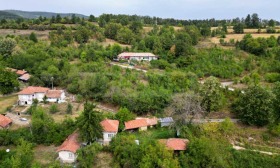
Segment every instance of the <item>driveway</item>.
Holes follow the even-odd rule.
[[[21,121],[20,118],[24,116],[20,116],[12,113],[7,113],[6,116],[12,119],[13,123],[13,124],[23,126],[29,126],[29,123],[32,121],[29,119],[26,120],[28,121]]]

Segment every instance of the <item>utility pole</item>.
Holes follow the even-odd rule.
[[[53,83],[54,77],[51,77],[52,85],[52,91],[53,89]]]

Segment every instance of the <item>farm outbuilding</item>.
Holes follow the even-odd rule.
[[[171,117],[166,117],[164,118],[159,118],[159,120],[161,127],[164,127],[172,125],[174,122],[173,118]]]

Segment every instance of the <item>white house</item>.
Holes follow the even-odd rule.
[[[18,104],[21,105],[30,105],[32,104],[34,99],[37,99],[39,101],[43,101],[43,99],[49,89],[50,88],[40,87],[29,86],[18,93]]]
[[[63,143],[57,150],[57,151],[59,155],[59,159],[64,163],[74,163],[76,161],[77,157],[76,151],[80,148],[80,145],[78,141],[78,136],[79,136],[77,132],[74,132],[74,133],[68,136],[68,137]]]
[[[47,101],[51,102],[55,102],[60,103],[65,101],[65,92],[62,90],[51,90],[48,88],[43,87],[39,87],[29,86],[18,93],[18,104],[21,105],[30,105],[32,104],[34,99],[36,99],[39,101],[43,101],[43,99],[46,95],[47,98]]]
[[[103,128],[103,137],[102,144],[104,145],[108,145],[114,136],[118,133],[119,121],[117,120],[111,120],[107,119],[105,120],[104,120],[100,123]]]
[[[62,90],[48,90],[46,94],[47,100],[49,102],[55,102],[60,103],[65,101],[65,92]]]
[[[149,53],[137,53],[129,52],[125,52],[118,55],[118,57],[119,60],[132,60],[143,61],[141,60],[146,61],[157,60],[157,56],[153,55],[155,54]]]

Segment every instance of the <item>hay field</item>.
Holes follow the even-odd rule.
[[[253,33],[251,34],[255,33],[258,33],[258,29],[244,29],[244,33]],[[227,32],[231,34],[232,33],[234,33],[233,27],[231,26],[229,26],[227,30],[229,31]],[[261,33],[266,33],[266,29],[261,29]],[[212,30],[218,29],[218,27],[211,27],[211,31]],[[277,32],[279,29],[280,31],[280,27],[275,27]]]
[[[229,39],[234,39],[235,41],[239,40],[237,41],[241,41],[243,38],[245,34],[227,34],[225,39],[224,40],[228,42],[231,40]],[[261,37],[265,38],[269,38],[271,36],[275,36],[277,38],[279,35],[280,37],[280,34],[267,34],[261,33],[263,34],[252,34],[252,37],[255,38]],[[217,37],[212,37],[211,40],[212,43],[219,44],[220,42],[219,40],[221,39]]]
[[[16,104],[18,97],[17,95],[12,95],[8,96],[0,97],[0,114],[6,112],[7,107],[9,107],[15,104]]]

